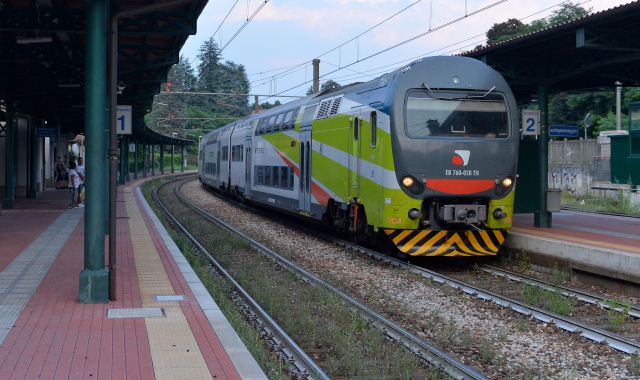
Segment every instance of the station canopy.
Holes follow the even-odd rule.
[[[86,2],[82,0],[1,0],[0,5],[0,98],[5,99],[8,94],[16,104],[16,111],[50,121],[59,126],[61,134],[83,133],[85,124],[85,100]],[[179,52],[189,36],[196,33],[197,20],[208,0],[200,0],[166,9],[131,17],[125,17],[118,25],[118,81],[124,83],[126,87],[118,97],[118,104],[132,106],[133,141],[149,144],[186,145],[191,141],[162,135],[148,128],[144,122],[144,116],[150,108],[154,97],[160,90],[160,85],[166,82],[170,66],[179,62]],[[108,1],[109,13],[113,15],[121,11],[129,11],[159,3],[153,0],[128,0],[124,1]],[[108,59],[109,34],[107,29],[104,60]]]
[[[568,91],[594,91],[604,88],[614,88],[616,80],[628,87],[640,87],[640,2],[637,1],[596,13],[555,26],[470,51],[459,55],[481,60],[502,74],[511,87],[518,102],[525,102],[537,96],[539,85],[547,86],[549,93]]]

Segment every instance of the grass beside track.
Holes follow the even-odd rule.
[[[413,353],[409,352],[402,346],[388,340],[384,334],[361,317],[350,310],[336,295],[305,283],[253,250],[247,241],[237,236],[233,236],[213,225],[175,199],[172,186],[158,192],[165,205],[183,225],[252,296],[275,321],[334,379],[352,378],[419,379],[443,378],[442,374],[434,369],[426,368]],[[210,265],[205,257],[194,253],[185,237],[175,235],[174,239],[220,307],[267,375],[274,380],[285,376],[286,369],[263,347],[256,331],[246,323],[235,304],[229,300],[230,286],[219,277],[213,275]],[[159,183],[154,181],[145,184],[143,191],[149,202],[151,189]]]

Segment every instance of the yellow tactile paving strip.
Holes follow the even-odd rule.
[[[193,334],[178,301],[155,301],[155,295],[174,295],[175,293],[150,235],[145,224],[142,214],[137,205],[130,187],[126,187],[124,192],[138,280],[143,308],[160,307],[164,310],[166,317],[162,318],[145,318],[146,329],[148,336],[155,375],[157,380],[172,379],[212,379],[211,375]]]

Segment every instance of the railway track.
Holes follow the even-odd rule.
[[[242,303],[246,310],[245,314],[254,321],[254,325],[259,326],[260,334],[278,354],[283,362],[291,363],[293,367],[291,370],[298,379],[330,379],[317,365],[280,327],[242,287],[184,227],[169,211],[164,205],[158,196],[158,190],[169,183],[179,180],[183,182],[186,180],[177,178],[162,183],[153,190],[153,200],[166,216],[167,220],[177,232],[189,239],[192,248],[205,255],[220,275],[231,283],[238,298],[235,303]],[[231,231],[234,229],[219,221],[218,225]]]
[[[328,290],[337,295],[352,309],[364,317],[374,325],[382,330],[391,339],[402,344],[421,359],[456,379],[488,379],[485,376],[459,361],[453,357],[415,336],[376,312],[278,254],[261,243],[251,238],[197,206],[180,194],[179,187],[187,180],[182,180],[181,184],[175,187],[175,194],[181,201],[206,219],[224,229],[247,240],[253,248],[278,265],[294,274],[303,281]],[[211,262],[221,274],[232,282],[237,293],[241,296],[253,315],[260,320],[264,335],[270,337],[272,346],[279,350],[280,354],[284,361],[293,364],[302,378],[317,379],[329,378],[324,373],[286,333],[260,307],[225,270],[169,212],[162,204],[157,195],[158,188],[170,182],[168,181],[157,187],[154,191],[154,200],[167,216],[171,224],[191,241],[194,247],[207,256]]]
[[[491,301],[498,305],[509,308],[521,314],[530,316],[544,323],[552,323],[563,330],[574,333],[578,333],[583,337],[598,343],[604,343],[619,351],[630,354],[640,353],[640,346],[639,342],[578,319],[562,315],[528,304],[513,297],[507,296],[429,269],[387,256],[375,250],[367,248],[319,231],[313,228],[305,227],[299,223],[294,223],[292,226],[322,239],[404,269],[441,284],[445,284],[453,288],[486,301]],[[605,308],[613,304],[611,299],[594,294],[563,286],[563,292],[570,297],[574,297],[578,300]],[[497,276],[510,277],[516,281],[516,273],[508,273],[495,267],[481,266],[482,270]],[[536,280],[531,277],[521,276],[519,280],[551,290],[554,285],[547,282]],[[248,208],[257,213],[273,218],[273,215],[265,213],[252,207],[233,201],[237,206]],[[629,309],[630,316],[640,315],[640,309],[635,306]],[[216,192],[208,191],[214,195],[219,196]],[[277,217],[280,222],[287,220]]]

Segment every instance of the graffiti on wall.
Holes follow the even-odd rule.
[[[582,194],[582,172],[579,167],[573,166],[553,165],[548,172],[551,176],[550,182],[553,188],[569,191],[575,194]]]

